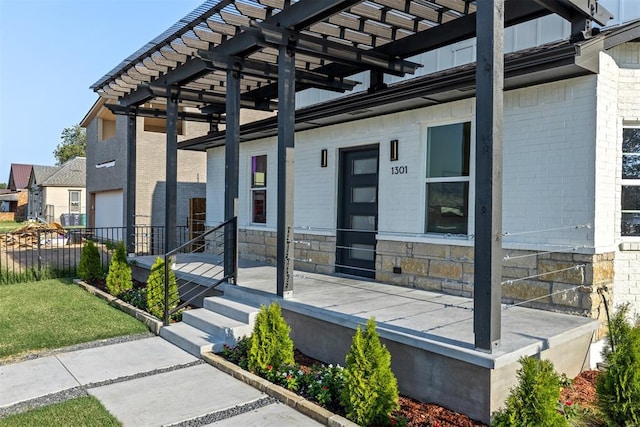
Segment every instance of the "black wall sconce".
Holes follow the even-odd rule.
[[[390,161],[396,161],[399,159],[398,152],[398,141],[399,140],[395,139],[390,141]]]
[[[321,167],[323,168],[327,167],[328,163],[328,153],[327,149],[322,149],[321,152]]]

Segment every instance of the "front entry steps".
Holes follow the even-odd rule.
[[[227,296],[204,298],[204,308],[188,310],[183,313],[182,322],[163,327],[160,332],[160,336],[173,344],[198,357],[207,352],[218,352],[222,350],[224,345],[234,346],[237,341],[244,336],[250,335],[253,329],[256,315],[259,311],[258,307],[242,303]]]

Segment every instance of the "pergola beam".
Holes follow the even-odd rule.
[[[225,70],[235,67],[244,75],[274,79],[278,78],[278,66],[264,62],[238,58],[223,56],[211,51],[199,51],[200,55],[205,57],[205,62],[209,62],[209,66],[216,69]],[[352,90],[359,82],[347,79],[339,78],[335,78],[322,74],[309,71],[304,71],[296,69],[295,74],[296,82],[310,86],[327,90],[342,92]]]
[[[442,47],[453,43],[469,39],[476,36],[476,12],[437,26],[426,31],[420,32],[383,45],[370,51],[389,56],[394,55],[400,58],[405,58]],[[513,0],[505,2],[504,27],[511,26],[550,14],[550,10],[532,0]],[[331,63],[314,71],[329,75],[340,76],[349,76],[365,70],[371,67],[363,67],[362,64],[348,65],[337,63]],[[255,90],[247,94],[259,98],[274,98],[277,94],[277,84],[272,84]],[[306,89],[302,87],[298,89]]]
[[[162,109],[141,107],[125,107],[115,104],[105,104],[105,107],[109,109],[114,115],[123,115],[134,114],[139,117],[160,118],[167,119],[167,111]],[[209,123],[213,121],[219,123],[224,123],[224,117],[218,113],[203,114],[191,112],[178,111],[177,116],[178,119],[188,121]]]
[[[225,105],[226,101],[226,96],[221,94],[214,94],[209,92],[183,88],[175,88],[172,93],[177,99],[182,100],[196,102],[200,102],[204,104],[216,104]],[[245,108],[260,109],[268,111],[273,111],[277,109],[277,102],[261,103],[253,99],[246,97],[241,97],[240,102],[240,106]],[[164,96],[165,89],[152,83],[149,86],[150,90],[154,96]]]
[[[288,30],[268,24],[257,24],[257,29],[268,46],[276,46],[291,39],[295,38],[295,51],[311,56],[344,64],[376,69],[392,75],[403,76],[408,73],[412,74],[423,65],[398,58],[393,54],[384,54],[374,51],[361,49],[340,43],[304,34],[295,34]]]
[[[336,13],[362,1],[362,0],[301,0],[286,8],[279,13],[266,19],[263,23],[276,25],[289,29],[298,30],[320,21]],[[199,77],[205,75],[211,71],[201,58],[192,58],[185,63],[157,78],[154,83],[161,86],[178,85],[195,80]],[[237,56],[242,57],[256,51],[260,48],[255,39],[255,33],[246,31],[229,39],[212,49],[217,54],[224,56]],[[146,102],[145,94],[137,94],[139,89],[127,95],[134,100],[141,98],[145,99],[136,103],[128,102],[122,105],[135,105]],[[270,99],[276,98],[273,95]]]
[[[608,10],[599,3],[594,0],[534,0],[534,1],[571,22],[587,19],[591,20],[601,25],[605,26],[613,16]]]

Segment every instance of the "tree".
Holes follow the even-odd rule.
[[[7,188],[7,184],[5,183],[0,183],[0,189],[5,189]]]
[[[111,260],[108,273],[106,280],[106,285],[109,291],[113,295],[118,296],[127,291],[133,287],[132,274],[131,269],[127,262],[125,247],[123,242],[118,242],[115,253]]]
[[[385,345],[380,342],[376,329],[375,319],[370,318],[364,330],[358,326],[355,333],[350,350],[346,357],[346,366],[343,373],[344,385],[341,395],[341,401],[345,409],[347,418],[361,425],[369,425],[373,423],[383,425],[389,422],[392,412],[399,407],[397,381],[391,369],[391,356]]]
[[[78,124],[71,127],[63,129],[61,136],[61,141],[57,146],[53,153],[57,161],[57,165],[60,165],[72,158],[78,156],[85,156],[86,148],[86,131]]]

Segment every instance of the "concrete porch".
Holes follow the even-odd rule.
[[[502,308],[502,336],[500,348],[492,354],[474,350],[472,299],[363,280],[295,271],[294,298],[283,300],[275,295],[275,267],[241,260],[237,286],[225,284],[220,289],[225,298],[254,307],[277,300],[292,330],[292,337],[297,348],[309,355],[329,363],[344,363],[354,330],[372,316],[377,320],[379,334],[392,354],[392,365],[401,393],[423,401],[437,403],[488,423],[492,413],[498,410],[516,380],[515,372],[519,367],[518,359],[523,356],[535,355],[552,360],[557,370],[571,377],[589,367],[591,339],[599,324],[593,319],[519,307]],[[199,279],[205,285],[208,276],[215,276],[216,271],[203,256],[194,254],[178,256],[175,267],[179,281],[183,274],[196,275],[204,273]],[[135,259],[140,267],[153,262],[139,257]]]

